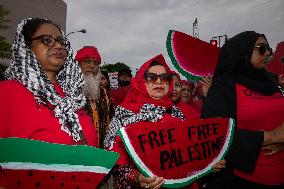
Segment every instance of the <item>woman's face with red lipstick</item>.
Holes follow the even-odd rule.
[[[156,100],[160,100],[161,99],[168,94],[169,90],[169,86],[171,81],[171,77],[170,74],[167,73],[165,68],[161,65],[157,65],[150,67],[145,75],[145,83],[146,89],[150,97]]]

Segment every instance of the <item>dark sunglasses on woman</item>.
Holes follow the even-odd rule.
[[[269,47],[269,45],[263,44],[259,44],[254,47],[257,48],[260,54],[263,55],[266,53],[267,50],[270,54],[271,56],[272,54],[272,48]]]
[[[57,41],[61,46],[63,46],[68,52],[70,49],[70,43],[66,37],[60,37],[56,38],[56,39],[49,35],[42,35],[37,37],[36,37],[32,39],[32,41],[35,40],[41,40],[41,42],[45,45],[49,47],[53,47]]]
[[[147,83],[151,83],[154,84],[158,79],[159,77],[163,84],[164,83],[169,83],[171,81],[172,77],[172,75],[167,73],[160,74],[160,75],[153,73],[145,72],[144,77],[144,78]]]

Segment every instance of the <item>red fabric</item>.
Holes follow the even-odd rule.
[[[101,57],[96,47],[92,46],[87,46],[85,47],[84,47],[78,50],[76,55],[75,58],[79,63],[80,63],[86,59],[88,58],[92,58],[100,62],[98,63],[101,63]]]
[[[279,126],[283,123],[284,119],[284,97],[279,94],[276,94],[272,96],[264,96],[260,94],[250,90],[241,85],[237,85],[237,104],[238,110],[237,115],[238,127],[244,129],[256,131],[260,130],[264,130],[268,131]],[[261,152],[256,164],[255,170],[252,174],[248,174],[235,169],[235,174],[247,180],[261,184],[270,185],[284,184],[284,151],[282,151],[270,156],[265,156],[263,151]]]
[[[8,188],[7,187],[7,180],[5,176],[1,166],[0,167],[0,187]]]
[[[275,53],[273,53],[273,55],[272,60],[268,63],[267,68],[269,71],[273,72],[278,75],[283,74],[284,74],[284,64],[283,60],[284,56],[284,41],[283,41],[279,43],[278,42]]]
[[[130,86],[123,86],[123,87],[116,89],[110,91],[110,94],[112,98],[113,103],[115,107],[121,104],[127,95],[128,91],[130,90]]]
[[[183,113],[186,119],[186,120],[193,119],[199,119],[200,117],[200,112],[198,112],[194,109],[188,104],[184,103],[180,101],[175,105],[183,112]]]
[[[8,81],[0,82],[0,138],[11,137],[15,137],[32,139],[55,143],[71,145],[76,144],[72,137],[65,132],[61,130],[61,126],[59,123],[59,119],[54,116],[53,110],[43,105],[37,106],[36,102],[32,93],[27,90],[23,85],[16,81]],[[91,146],[97,147],[97,135],[92,125],[91,118],[86,114],[84,110],[79,110],[78,113],[79,120],[82,127],[83,132],[88,143]],[[65,180],[58,181],[56,182],[43,182],[41,186],[46,185],[46,187],[40,187],[43,188],[58,188],[62,182],[66,181],[65,186],[68,188],[74,188],[79,185],[81,188],[88,188],[95,186],[95,182],[93,183],[80,182],[80,185],[76,182],[67,184],[69,183]],[[16,188],[13,184],[17,184],[19,178],[7,176],[7,172],[5,170],[5,175],[0,172],[0,185],[9,188]],[[30,180],[26,180],[25,185],[22,183],[21,187],[17,186],[17,188],[35,188],[35,183]],[[59,85],[55,83],[55,88],[59,94],[63,95],[63,91]],[[88,173],[88,176],[93,175]],[[51,105],[48,107],[52,108]],[[99,177],[94,174],[97,178]],[[83,174],[78,174],[82,176]]]
[[[191,108],[195,110],[200,116],[201,114],[201,112],[203,103],[201,98],[197,98],[195,99],[191,99],[189,103],[188,104]]]
[[[144,75],[145,72],[147,71],[151,64],[153,60],[155,60],[161,63],[165,68],[167,73],[172,73],[170,69],[166,63],[164,58],[161,54],[153,58],[144,63],[141,67],[137,72],[136,77],[132,78],[130,86],[132,86],[131,87],[125,99],[121,105],[125,108],[132,111],[136,113],[138,113],[142,106],[147,103],[153,104],[156,106],[162,106],[166,108],[172,107],[173,103],[170,98],[170,94],[173,89],[173,85],[171,81],[170,85],[170,89],[167,95],[161,99],[159,100],[155,100],[149,96],[145,86]]]
[[[21,84],[19,82],[10,80],[11,81],[4,81],[0,82],[0,117],[1,115],[0,124],[0,138],[11,137],[15,137],[32,139],[44,141],[54,143],[66,144],[71,145],[76,144],[72,137],[65,132],[61,130],[61,126],[59,123],[59,119],[54,116],[54,111],[41,104],[38,108],[33,94],[29,91]],[[87,115],[83,109],[77,112],[79,119],[81,125],[85,136],[89,145],[97,147],[97,136],[95,131],[92,125],[91,118]],[[63,95],[63,92],[61,88],[58,84],[55,84],[55,88],[59,94]]]

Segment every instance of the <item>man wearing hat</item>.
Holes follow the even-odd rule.
[[[115,107],[122,103],[124,99],[127,95],[127,94],[130,89],[130,81],[132,77],[131,70],[127,68],[125,68],[118,71],[118,84],[119,88],[117,89],[111,90],[110,92],[111,98],[112,96],[113,103]]]
[[[98,143],[101,149],[103,147],[103,143],[106,131],[110,122],[111,117],[114,113],[114,108],[109,94],[105,88],[101,87],[100,82],[101,74],[99,70],[99,66],[101,63],[101,57],[96,47],[92,46],[85,46],[78,50],[75,58],[78,62],[80,66],[83,73],[85,83],[84,84],[84,93],[87,99],[87,104],[86,108],[88,112],[92,118],[94,123],[94,127],[96,128],[98,135]]]

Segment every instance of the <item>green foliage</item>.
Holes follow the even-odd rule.
[[[9,20],[5,18],[9,13],[9,11],[5,10],[4,6],[0,4],[0,30],[6,29],[9,28],[8,24]]]
[[[114,64],[105,64],[99,68],[102,70],[105,70],[110,73],[117,72],[122,69],[130,69],[130,67],[123,63],[119,62],[118,62]]]
[[[4,40],[6,40],[5,37],[4,37],[0,35],[0,58],[7,59],[9,59],[11,56],[11,45]],[[2,5],[0,5],[0,31],[9,28],[8,24],[9,20],[5,18],[9,13],[9,11],[5,10],[4,6]]]
[[[0,81],[3,80],[4,80],[4,75],[5,71],[7,68],[8,67],[2,64],[0,64]]]

